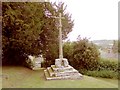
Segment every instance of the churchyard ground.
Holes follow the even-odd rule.
[[[2,83],[2,88],[118,88],[118,80],[114,79],[95,78],[93,77],[85,76],[84,74],[84,78],[81,80],[56,80],[48,81],[45,79],[44,72],[43,73],[44,68],[40,69],[42,70],[34,71],[30,69],[25,67],[15,66],[3,66],[2,69],[2,77],[0,77],[0,83]]]

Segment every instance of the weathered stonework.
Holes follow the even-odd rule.
[[[58,80],[63,79],[82,79],[83,77],[83,75],[81,74],[75,69],[71,66],[69,64],[67,60],[68,59],[63,58],[62,62],[60,59],[56,59],[55,61],[55,65],[51,65],[51,67],[48,67],[45,71],[44,69],[46,79],[49,80],[56,80],[60,79]]]
[[[48,67],[45,71],[44,69],[46,79],[49,80],[64,79],[82,79],[83,76],[76,70],[72,67],[70,66],[67,59],[65,58],[63,58],[63,53],[62,44],[63,46],[62,41],[62,23],[61,19],[65,18],[61,16],[63,14],[59,13],[59,17],[55,17],[53,18],[58,18],[59,20],[59,59],[55,59],[55,65],[51,65],[51,67]]]
[[[29,59],[28,60],[30,64],[29,67],[30,68],[33,70],[40,70],[41,68],[41,64],[44,60],[42,56],[43,55],[41,55],[37,57],[29,55],[28,57]]]

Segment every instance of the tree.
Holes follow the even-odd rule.
[[[3,42],[3,48],[2,48],[4,52],[3,51],[3,56],[8,59],[9,59],[10,63],[14,63],[12,62],[19,63],[17,62],[22,63],[23,58],[21,58],[24,54],[24,53],[31,54],[37,53],[39,49],[31,49],[36,47],[36,41],[39,36],[39,34],[42,32],[41,27],[43,26],[41,26],[43,22],[41,20],[44,14],[41,12],[43,12],[42,8],[40,11],[38,8],[39,14],[40,12],[39,17],[38,19],[37,15],[38,17],[38,13],[36,13],[37,7],[42,7],[42,4],[34,3],[35,4],[27,3],[18,3],[20,2],[15,3],[11,3],[7,2],[8,3],[3,3],[3,21],[2,20],[3,25],[2,30]],[[14,59],[13,58],[17,60],[12,61],[10,61]],[[20,61],[19,58],[22,59]],[[34,6],[34,10],[33,8]],[[16,57],[20,57],[18,58]]]
[[[57,29],[58,22],[53,18],[50,16],[54,15],[54,11],[55,11],[57,16],[60,10],[58,9],[60,8],[55,8],[52,3],[44,2],[45,3],[40,3],[22,2],[17,2],[13,3],[9,2],[3,2],[2,7],[2,18],[3,16],[2,25],[2,40],[3,60],[6,64],[6,62],[18,64],[22,64],[22,62],[24,62],[26,56],[24,56],[29,54],[33,55],[37,55],[42,53],[46,59],[48,61],[53,63],[54,59],[57,58],[58,54],[58,27]],[[73,26],[73,22],[67,13],[63,13],[63,16],[67,17],[64,20],[65,26],[63,26],[63,31],[66,30],[63,34],[64,37],[67,37],[67,35],[70,31],[71,32]],[[63,6],[59,5],[57,6],[61,7]],[[69,27],[70,29],[67,28]]]

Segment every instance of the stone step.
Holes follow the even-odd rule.
[[[46,80],[81,80],[83,78],[81,77],[73,77],[69,76],[59,77],[52,76],[54,77],[50,77],[48,71],[46,71],[48,70],[44,71]]]
[[[79,73],[78,72],[70,71],[68,72],[64,71],[66,72],[61,72],[55,73],[55,76],[59,76],[57,77],[62,76],[60,77],[69,76],[78,76]]]
[[[49,76],[49,74],[47,70],[44,70],[44,72],[46,80],[58,80],[69,79],[71,77],[67,76],[68,77],[64,76],[66,77],[54,77],[56,76],[53,77]]]
[[[48,70],[46,70],[48,69],[44,70],[44,72],[46,80],[59,80],[70,79],[70,76],[59,77],[53,76],[51,77],[49,74]]]
[[[75,69],[71,66],[69,65],[68,67],[64,67],[58,68],[54,65],[51,65],[51,67],[48,67],[45,71],[44,69],[45,76],[47,80],[61,80],[68,79],[66,80],[71,79],[71,80],[78,79],[82,79],[83,78],[82,74],[81,74]]]
[[[83,77],[83,76],[80,72],[79,74],[78,72],[79,76]]]
[[[79,73],[76,74],[72,76],[71,75],[67,76],[57,76],[59,77],[54,76],[50,76],[50,75],[47,69],[45,70],[44,71],[44,72],[46,80],[69,80],[69,79],[73,80],[77,80],[81,79],[79,80],[83,79],[83,76]]]
[[[55,65],[51,65],[51,68],[54,72],[54,68],[56,68],[56,66]]]
[[[68,70],[69,71],[74,69],[72,66],[68,65],[68,67],[57,68],[55,65],[51,65],[52,70],[55,72],[62,72]]]
[[[80,78],[84,76],[79,73],[77,73],[73,75],[70,76],[73,77]]]
[[[55,76],[55,74],[51,67],[47,67],[47,70],[49,74],[51,77],[54,76]]]
[[[44,70],[44,72],[46,80],[51,80],[51,79],[47,70],[48,69]]]

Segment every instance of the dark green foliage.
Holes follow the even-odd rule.
[[[74,47],[73,58],[74,59],[73,62],[75,67],[79,69],[83,69],[92,70],[96,69],[96,68],[98,64],[99,58],[99,54],[98,50],[93,43],[88,41],[88,39],[84,38],[86,39],[81,39],[77,42],[76,43]]]
[[[111,60],[107,59],[109,60],[101,59],[99,62],[98,69],[97,67],[98,72],[101,71],[106,70],[106,71],[110,76],[110,74],[114,76],[111,77],[115,78],[119,78],[120,79],[118,75],[119,72],[120,74],[120,62],[116,60]],[[109,73],[109,71],[114,73],[113,74]],[[108,76],[108,78],[109,78],[109,77]]]
[[[39,4],[39,5],[36,3],[33,4],[29,3],[12,3],[6,2],[8,3],[3,3],[3,9],[2,7],[3,14],[3,18],[2,25],[3,23],[2,31],[3,41],[2,39],[3,50],[3,54],[4,60],[6,59],[5,63],[10,63],[19,64],[23,62],[24,60],[24,53],[27,54],[38,54],[39,50],[40,50],[41,46],[38,47],[37,44],[37,39],[41,33],[42,31],[40,26],[41,25],[39,24],[43,22],[40,20],[40,16],[42,18],[43,14],[41,8],[41,13],[40,10],[38,11],[42,14],[40,15],[39,14],[39,18],[36,18],[37,13],[35,13],[37,9],[36,10],[37,5],[38,7],[42,7],[42,4]],[[32,49],[34,48],[38,48],[39,49]],[[34,10],[33,8],[34,6]],[[36,24],[36,28],[35,26]],[[3,62],[4,64],[4,61]]]
[[[99,62],[98,66],[98,70],[111,70],[115,72],[118,72],[118,61],[111,61],[108,59],[109,60],[101,59]]]
[[[96,45],[95,45],[91,42],[89,42],[86,38],[84,39],[80,39],[76,42],[66,42],[64,45],[64,55],[69,61],[72,66],[78,70],[81,74],[86,75],[92,76],[95,77],[110,78],[120,79],[118,75],[119,72],[120,74],[120,62],[116,61],[118,60],[104,59],[99,57],[99,53],[96,47]]]
[[[96,71],[87,71],[87,73],[85,73],[86,75],[96,77],[109,78],[119,79],[118,78],[118,72],[115,72],[111,70],[103,70],[99,71],[95,70]]]
[[[64,50],[64,57],[68,59],[71,65],[75,68],[79,70],[80,69],[92,70],[96,69],[98,64],[99,58],[99,52],[95,45],[91,42],[87,41],[89,40],[85,38],[84,39],[80,39],[76,42],[67,42],[65,43],[63,48]]]
[[[118,75],[120,72],[120,65],[119,67],[120,63],[120,62],[116,61],[118,60],[112,61],[108,59],[100,59],[97,67],[96,70],[90,71],[89,69],[88,71],[83,69],[84,70],[80,70],[80,72],[84,73],[83,74],[95,77],[109,78],[111,78],[120,79],[119,75]]]
[[[68,59],[68,60],[73,59],[73,55],[75,42],[71,42],[67,41],[69,42],[65,42],[63,46],[63,53],[64,57]]]
[[[27,55],[34,55],[43,54],[46,59],[46,62],[50,62],[48,63],[51,64],[53,63],[55,58],[58,58],[58,23],[56,19],[51,17],[50,15],[54,15],[54,11],[56,16],[58,16],[60,9],[62,13],[62,8],[64,4],[62,3],[56,6],[59,6],[59,8],[55,8],[54,9],[53,4],[46,2],[48,3],[42,2],[44,3],[24,2],[3,2],[2,5],[2,18],[3,16],[2,25],[2,41],[3,59],[3,63],[8,64],[6,63],[13,64],[22,64],[24,61]],[[68,33],[71,32],[73,26],[73,22],[69,14],[63,12],[62,14],[65,18],[62,22],[64,23],[63,28],[64,28],[63,33],[64,39],[66,38]],[[64,31],[65,29],[65,33]]]

